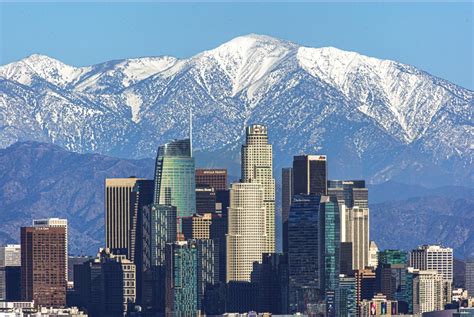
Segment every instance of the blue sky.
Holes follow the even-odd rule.
[[[353,3],[207,3],[89,3],[85,2],[70,4],[58,2],[42,3],[14,3],[0,2],[0,64],[11,62],[35,53],[45,54],[59,59],[69,64],[80,66],[129,57],[165,55],[188,57],[203,50],[212,48],[239,35],[250,33],[265,34],[289,40],[303,45],[315,47],[332,46],[380,58],[387,58],[414,65],[433,74],[474,90],[473,49],[474,36],[473,25],[474,5],[471,1],[460,3]]]

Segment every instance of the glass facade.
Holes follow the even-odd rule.
[[[320,201],[321,197],[316,195],[295,195],[290,209],[288,223],[288,254],[289,276],[289,298],[290,312],[309,312],[315,309],[320,298],[320,291],[321,287],[320,278],[320,261],[319,256],[320,244],[319,223]]]
[[[156,266],[165,265],[165,248],[167,243],[173,243],[176,239],[176,207],[167,205],[153,204],[155,205],[151,205],[150,220],[150,235],[151,257],[151,265]]]
[[[339,279],[338,305],[339,311],[339,316],[344,317],[354,317],[357,315],[356,298],[356,281],[355,277],[341,276]]]
[[[328,180],[328,195],[337,197],[339,203],[343,203],[349,208],[357,207],[364,208],[368,208],[368,190],[365,186],[365,180]]]
[[[195,176],[195,163],[194,159],[191,155],[191,145],[189,139],[184,139],[171,142],[159,147],[156,161],[155,178],[155,193],[154,204],[172,205],[177,208],[178,226],[179,232],[181,227],[179,219],[182,217],[192,216],[196,211]]]
[[[166,314],[174,316],[196,316],[199,309],[198,302],[198,253],[196,244],[192,241],[180,241],[167,245],[167,255],[166,294]]]
[[[339,270],[339,256],[340,252],[339,248],[340,242],[340,223],[339,208],[337,200],[335,197],[330,198],[326,196],[327,201],[321,203],[320,221],[321,227],[320,231],[321,233],[321,241],[325,244],[321,258],[321,278],[322,288],[326,291],[334,291],[338,288]]]

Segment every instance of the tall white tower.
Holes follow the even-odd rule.
[[[227,282],[232,281],[250,281],[253,268],[253,262],[262,262],[262,255],[265,251],[267,238],[265,232],[265,208],[263,200],[264,194],[264,189],[262,185],[258,183],[233,183],[230,192],[230,205],[228,215],[227,256]]]
[[[263,198],[265,213],[265,223],[266,245],[264,252],[271,253],[275,253],[275,181],[273,177],[272,158],[272,145],[268,143],[268,135],[266,126],[254,124],[246,128],[246,144],[242,145],[241,154],[241,183],[258,183],[262,185],[264,191]]]

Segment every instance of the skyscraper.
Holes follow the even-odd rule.
[[[355,271],[356,287],[356,296],[357,316],[361,316],[361,304],[363,300],[369,300],[373,298],[376,292],[376,276],[374,271],[370,269],[361,269]]]
[[[423,270],[435,270],[442,275],[444,286],[444,303],[448,303],[451,302],[451,296],[453,277],[453,248],[447,248],[437,245],[423,245],[414,250],[410,254],[410,266],[416,269]]]
[[[408,264],[408,256],[407,252],[399,250],[385,250],[379,252],[378,261],[378,265],[376,270],[377,292],[386,295],[387,299],[399,301],[399,312],[408,313],[408,303],[405,297],[407,287],[406,282],[407,278],[406,275],[406,271]]]
[[[265,189],[260,183],[235,183],[231,185],[230,198],[230,204],[228,218],[227,251],[227,282],[232,281],[246,281],[250,282],[254,262],[262,262],[262,253],[265,253],[267,239],[266,235],[265,216],[266,211],[264,201]]]
[[[356,296],[356,278],[352,276],[341,275],[339,279],[339,286],[338,291],[339,289],[338,306],[339,316],[350,317],[354,317],[357,315]]]
[[[474,259],[471,258],[466,261],[465,281],[465,288],[467,289],[468,293],[469,296],[474,297]]]
[[[216,193],[213,187],[206,185],[196,185],[196,210],[197,214],[214,213],[216,212]]]
[[[155,179],[155,192],[154,203],[162,205],[171,205],[177,207],[178,228],[178,232],[181,232],[181,223],[180,219],[187,216],[191,216],[196,213],[195,172],[195,162],[191,152],[191,142],[189,138],[182,140],[176,140],[159,147],[156,160]]]
[[[288,223],[288,256],[289,278],[289,297],[290,313],[299,312],[308,313],[315,312],[317,304],[321,297],[321,267],[320,250],[321,246],[320,239],[320,203],[321,197],[316,195],[295,195],[290,209]]]
[[[242,145],[241,154],[241,183],[257,183],[261,184],[264,191],[263,199],[265,211],[265,221],[264,221],[266,241],[265,253],[275,253],[275,181],[273,177],[272,152],[272,145],[268,143],[268,136],[267,127],[262,125],[254,124],[246,128],[246,144]]]
[[[13,300],[13,298],[8,298],[7,293],[15,293],[15,288],[17,288],[17,294],[20,290],[20,280],[15,281],[14,276],[14,272],[17,272],[21,265],[21,250],[20,245],[11,245],[0,246],[0,301],[6,301]],[[7,283],[11,281],[11,285],[7,285],[10,283]],[[17,298],[14,300],[18,300],[21,298]],[[18,274],[15,275],[18,277]]]
[[[298,156],[294,156],[293,163],[293,188],[294,194],[304,194],[323,195],[327,195],[327,159],[325,155],[302,155]]]
[[[177,241],[174,243],[167,244],[166,249],[167,256],[166,257],[166,316],[197,316],[199,311],[198,284],[198,257],[196,244],[190,241]]]
[[[346,213],[346,227],[345,229],[346,237],[344,242],[352,242],[352,267],[354,270],[359,269],[363,269],[368,266],[369,262],[369,225],[369,209],[367,208],[354,207],[349,209],[345,209]]]
[[[29,301],[34,300],[36,306],[64,307],[66,303],[67,266],[66,247],[66,228],[63,226],[34,226],[34,227],[21,227],[21,282],[22,300]]]
[[[217,285],[219,281],[219,254],[218,245],[211,239],[195,239],[197,240],[188,241],[188,243],[195,243],[197,250],[197,261],[198,269],[197,273],[198,293],[199,309],[203,312],[204,301],[204,297],[207,289],[212,286]]]
[[[196,169],[196,186],[207,186],[212,187],[216,191],[227,190],[227,169]]]
[[[128,178],[121,178],[105,179],[105,236],[106,248],[110,249],[113,254],[119,254],[127,256],[128,259],[131,259],[132,247],[132,238],[134,239],[131,233],[132,223],[137,218],[132,201],[134,200],[132,191],[140,179],[133,177]]]
[[[324,292],[325,297],[328,292],[334,292],[337,290],[340,271],[340,222],[339,207],[336,197],[322,196],[321,199],[319,229],[321,245],[320,263],[320,272],[321,288]]]
[[[443,276],[435,270],[421,270],[409,268],[409,272],[413,274],[413,314],[419,315],[426,312],[442,310],[444,309],[443,291]]]
[[[377,268],[378,264],[378,248],[375,242],[376,241],[370,241],[369,246],[369,255],[368,266],[374,268],[374,269]]]
[[[282,241],[283,239],[283,251],[286,255],[287,251],[288,227],[288,217],[292,198],[293,194],[293,172],[291,167],[289,168],[283,168],[282,171],[282,218],[283,236]]]
[[[355,206],[363,208],[368,208],[368,190],[365,185],[365,180],[328,180],[328,195],[337,197],[339,202],[344,204],[347,208],[351,208]]]

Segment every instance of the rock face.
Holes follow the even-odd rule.
[[[382,60],[332,48],[310,48],[266,36],[249,35],[236,38],[212,50],[203,52],[188,59],[157,57],[119,60],[81,68],[69,66],[46,56],[34,55],[17,62],[0,67],[0,146],[5,147],[18,141],[33,140],[56,144],[73,151],[83,153],[93,152],[128,158],[153,157],[158,145],[188,133],[188,113],[191,108],[194,115],[194,145],[198,158],[206,158],[206,165],[229,165],[232,173],[237,174],[238,152],[243,136],[243,126],[252,123],[268,124],[277,168],[290,164],[292,155],[300,153],[323,153],[329,156],[331,178],[365,178],[371,183],[380,183],[391,180],[424,185],[473,184],[473,126],[474,92],[455,85],[411,66],[388,60]]]
[[[140,160],[130,160],[118,159],[96,154],[79,154],[66,151],[55,145],[32,142],[22,142],[13,145],[6,149],[0,150],[0,212],[2,221],[0,223],[0,243],[19,242],[20,226],[28,226],[32,224],[32,219],[55,217],[66,218],[69,222],[69,244],[71,254],[87,254],[92,255],[97,252],[97,248],[104,245],[104,191],[105,177],[127,177],[131,176],[146,177],[153,177],[153,161],[148,159]]]

